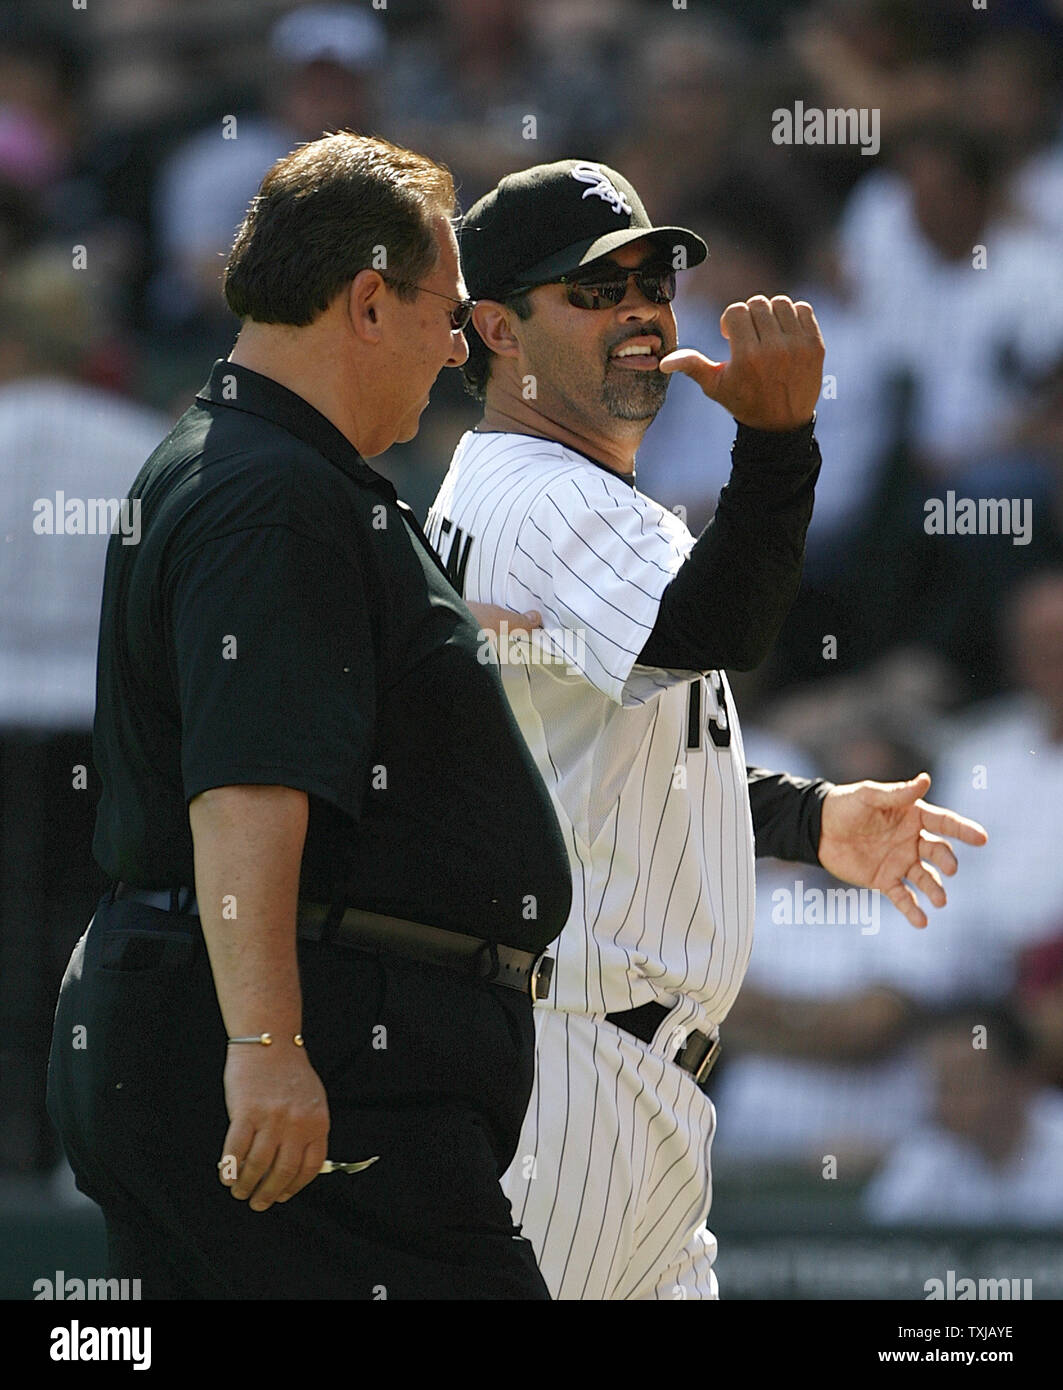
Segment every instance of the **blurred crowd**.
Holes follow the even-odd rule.
[[[801,595],[766,667],[735,682],[750,761],[840,780],[934,775],[932,798],[984,823],[989,846],[962,852],[948,907],[918,933],[884,901],[876,925],[786,918],[778,903],[830,885],[817,870],[760,861],[757,939],[746,987],[725,1029],[725,1059],[714,1075],[717,1180],[764,1165],[820,1175],[827,1157],[866,1182],[869,1222],[1063,1225],[1063,284],[1063,0],[759,0],[679,5],[660,0],[404,0],[294,6],[286,0],[95,0],[83,9],[23,1],[0,7],[0,797],[0,1185],[52,1181],[60,1158],[43,1109],[43,1074],[58,974],[102,887],[89,852],[96,783],[91,761],[95,627],[106,535],[41,535],[31,526],[36,498],[122,496],[145,458],[233,342],[237,327],[220,294],[221,269],[236,226],[270,163],[297,143],[341,126],[384,135],[448,163],[464,207],[515,168],[569,155],[607,162],[632,180],[656,222],[692,226],[709,242],[710,259],[679,279],[679,341],[720,359],[719,314],[733,300],[781,292],[813,303],[828,347],[817,428],[824,458]],[[679,375],[639,454],[638,485],[702,529],[727,478],[734,422]],[[478,416],[454,372],[442,373],[417,439],[375,461],[423,517],[459,436]],[[882,146],[774,142],[775,111],[875,110]],[[953,524],[930,526],[934,500]],[[958,518],[982,515],[974,534]]]

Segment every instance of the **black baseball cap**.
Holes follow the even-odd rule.
[[[603,164],[583,160],[567,159],[510,174],[466,212],[459,230],[462,267],[471,298],[503,299],[523,286],[548,282],[606,256],[628,243],[647,236],[655,238],[671,261],[677,247],[685,248],[687,265],[697,265],[709,254],[701,237],[683,227],[654,227],[633,186],[616,171]]]

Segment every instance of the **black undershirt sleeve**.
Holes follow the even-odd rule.
[[[797,594],[821,455],[814,437],[815,418],[804,427],[784,433],[755,430],[740,424],[732,451],[732,476],[723,491],[714,517],[663,594],[656,623],[638,658],[640,664],[678,670],[752,669],[765,658]],[[746,767],[757,857],[771,857],[817,865],[823,802],[834,783]]]
[[[824,779],[807,779],[747,766],[747,781],[751,807],[757,857],[771,857],[815,865],[819,864],[818,852],[824,799],[834,784]]]
[[[822,464],[812,418],[808,425],[785,433],[756,430],[739,424],[732,452],[732,473],[720,496],[716,513],[663,593],[656,622],[638,658],[638,664],[674,670],[706,671],[718,669],[753,670],[767,655],[797,594],[804,555],[805,536],[812,513],[814,487]]]

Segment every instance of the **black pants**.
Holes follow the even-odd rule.
[[[427,966],[323,943],[299,942],[305,1047],[328,1095],[331,1123],[327,1156],[339,1162],[380,1159],[363,1173],[321,1175],[289,1202],[257,1214],[222,1187],[217,1168],[228,1123],[223,1091],[225,1034],[198,919],[104,897],[67,967],[56,1016],[48,1078],[48,1106],[82,1190],[102,1207],[108,1229],[111,1277],[141,1278],[143,1298],[547,1299],[529,1242],[519,1235],[498,1180],[513,1157],[532,1082],[533,1032],[530,1000],[516,992]]]

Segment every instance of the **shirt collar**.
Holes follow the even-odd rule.
[[[394,501],[397,493],[390,481],[370,467],[344,435],[309,402],[271,378],[224,359],[215,362],[208,381],[197,393],[197,399],[257,416],[280,426],[297,438],[311,445],[356,482],[376,488]]]
[[[511,431],[483,430],[475,428],[470,432],[474,435],[512,433],[520,433],[526,438],[535,439],[543,443],[552,444],[558,448],[578,455],[599,469],[618,479],[629,486],[632,490],[636,490],[636,480],[635,469],[629,474],[622,474],[569,443],[552,439],[546,436],[527,434],[523,432]]]

